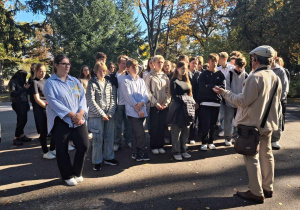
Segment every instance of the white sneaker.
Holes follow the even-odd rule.
[[[55,156],[49,151],[48,152],[43,154],[43,158],[48,159],[54,159],[57,157]]]
[[[131,142],[126,145],[131,148],[132,148],[132,143]]]
[[[156,155],[159,154],[159,150],[157,149],[152,149],[152,153]]]
[[[209,149],[214,150],[216,150],[216,148],[214,144],[208,144]]]
[[[77,185],[77,181],[73,178],[67,180],[63,180],[65,181],[67,185],[72,186],[73,186]]]
[[[232,143],[229,139],[229,141],[225,139],[225,145],[228,146],[232,146]]]
[[[68,146],[68,151],[71,151],[75,149],[70,143]]]
[[[119,145],[115,144],[114,143],[113,149],[114,151],[118,151],[119,149]]]
[[[190,144],[195,144],[196,143],[195,140],[190,140]]]
[[[174,159],[179,161],[183,159],[182,158],[181,154],[175,154],[173,155]]]
[[[207,146],[208,145],[204,144],[202,145],[201,146],[201,150],[203,151],[207,151]]]
[[[159,153],[164,154],[166,153],[164,149],[162,148],[160,148],[158,149]]]
[[[271,144],[273,149],[279,150],[281,147],[281,146],[277,140],[276,142],[272,142]]]
[[[181,154],[183,158],[191,158],[191,155],[188,153],[186,152]]]
[[[75,179],[77,183],[79,183],[83,182],[83,177],[82,176],[78,177],[75,176],[74,179]]]
[[[56,150],[51,151],[49,152],[52,153],[55,157],[56,155]]]
[[[221,137],[225,136],[224,135],[224,130],[222,130],[218,135]]]

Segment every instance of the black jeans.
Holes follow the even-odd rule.
[[[23,133],[24,135],[24,127],[26,126],[27,120],[27,113],[29,110],[30,109],[29,105],[30,104],[26,101],[22,102],[13,102],[12,105],[12,109],[16,112],[17,116],[17,123],[15,133],[15,137],[20,137]]]
[[[143,123],[145,119],[144,117],[142,118],[137,118],[128,116],[128,119],[131,125],[132,131],[132,149],[133,153],[145,153],[146,151],[146,136],[145,131],[143,125]]]
[[[164,146],[165,130],[167,125],[166,123],[166,119],[168,112],[168,108],[167,108],[163,110],[159,110],[155,107],[151,107],[150,110],[150,125],[151,123],[150,130],[150,145],[151,149],[158,149],[163,147]]]
[[[47,121],[46,110],[42,107],[38,105],[36,105],[33,107],[33,111],[36,122],[36,125],[38,129],[40,132],[40,136],[39,138],[43,152],[43,153],[47,153],[48,152],[47,141]],[[51,137],[50,147],[50,151],[56,150],[55,149],[55,144],[52,138]]]
[[[35,107],[38,106],[40,106],[35,103],[32,103],[34,117],[36,128],[37,129],[37,133],[40,134],[40,130],[38,124],[37,118],[35,114],[34,113]]]
[[[69,125],[62,120],[58,117],[56,117],[52,131],[51,130],[52,135],[52,139],[54,140],[56,147],[56,155],[58,167],[60,171],[63,181],[71,178],[74,176],[81,177],[84,164],[85,155],[88,148],[88,133],[87,129],[86,124],[80,126],[75,128],[70,128]],[[68,151],[68,147],[69,137],[72,137],[72,140],[75,145],[76,149],[76,153],[74,159],[73,166],[71,163],[70,157]]]
[[[213,143],[215,127],[218,117],[219,111],[219,107],[205,106],[200,105],[199,110],[199,117],[198,117],[200,125],[200,132],[199,132],[202,143],[203,144],[211,144]],[[209,133],[209,137],[208,135]]]

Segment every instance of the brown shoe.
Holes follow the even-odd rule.
[[[263,189],[263,191],[265,198],[272,198],[273,194],[273,191],[267,191]]]
[[[253,201],[257,203],[261,203],[260,204],[264,203],[264,196],[255,196],[254,193],[253,195],[249,189],[248,191],[244,192],[239,192],[238,190],[237,194],[239,197],[249,200]]]

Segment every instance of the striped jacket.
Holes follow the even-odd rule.
[[[89,108],[88,117],[104,117],[107,115],[111,117],[114,115],[116,108],[116,87],[112,85],[110,81],[107,79],[103,80],[105,81],[105,85],[104,86],[105,90],[104,95],[101,94],[101,90],[100,86],[99,81],[95,76],[94,78],[90,79],[87,87],[86,94],[87,103]]]

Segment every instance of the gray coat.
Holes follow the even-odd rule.
[[[116,89],[108,79],[104,79],[105,83],[104,87],[105,89],[103,96],[102,94],[101,87],[98,79],[96,77],[91,79],[90,80],[87,87],[86,94],[87,103],[89,108],[88,117],[99,117],[103,118],[107,115],[111,117],[114,115],[116,108]]]

